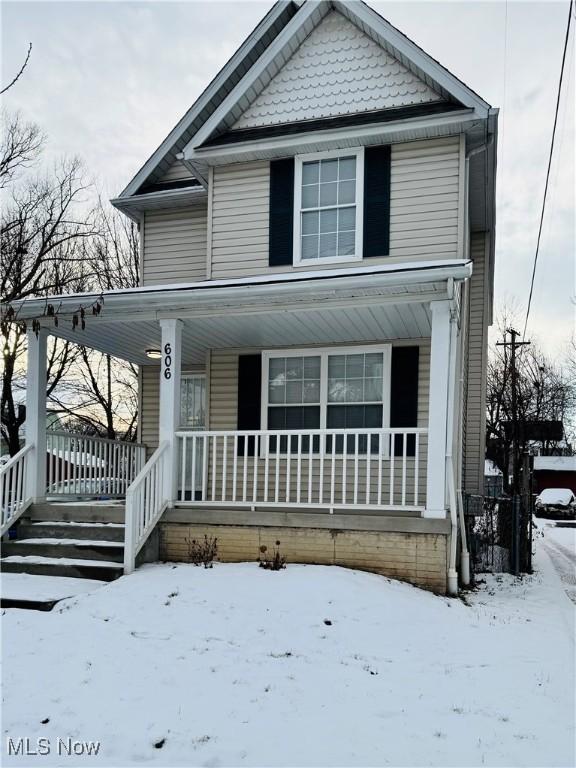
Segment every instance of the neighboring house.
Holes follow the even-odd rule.
[[[548,488],[564,488],[569,489],[576,495],[576,456],[535,456],[533,462],[533,492],[538,495],[544,490]]]
[[[456,590],[458,490],[481,494],[484,480],[484,435],[487,333],[492,317],[497,110],[370,8],[361,2],[280,2],[275,5],[112,204],[140,225],[142,257],[141,288],[106,293],[100,316],[87,315],[85,331],[72,330],[71,316],[81,304],[89,309],[96,296],[61,297],[58,327],[43,316],[39,342],[31,335],[29,400],[42,409],[36,378],[43,365],[43,333],[74,339],[140,366],[141,440],[147,447],[149,461],[127,496],[126,571],[151,532],[159,533],[161,559],[187,559],[189,539],[216,534],[221,560],[257,559],[259,546],[279,540],[289,562],[334,563],[377,571],[443,592]],[[19,308],[19,318],[42,316],[44,300],[25,301]],[[30,443],[43,437],[32,429]]]
[[[46,414],[46,429],[50,431],[58,430],[62,430],[63,428],[59,413],[48,410]],[[23,445],[25,441],[26,429],[26,422],[24,422],[19,429],[19,433],[20,445]],[[3,456],[8,453],[8,446],[5,440],[0,437],[0,456]]]
[[[485,459],[484,482],[484,494],[491,497],[500,497],[503,493],[503,473],[491,459]]]

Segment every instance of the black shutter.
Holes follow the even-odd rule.
[[[237,430],[259,430],[261,425],[261,392],[262,366],[260,353],[249,355],[240,355],[238,361],[238,392],[237,415]],[[249,438],[248,443],[248,455],[254,456],[254,438]],[[238,455],[244,455],[244,439],[238,438]]]
[[[270,162],[269,233],[269,266],[293,265],[293,227],[294,205],[294,157],[286,159],[274,160]]]
[[[390,229],[390,180],[391,150],[390,145],[365,148],[364,164],[364,212],[363,235],[363,258],[385,256],[389,255]]]
[[[391,376],[391,398],[390,427],[395,428],[416,428],[418,421],[418,382],[419,346],[392,347]],[[407,456],[415,456],[415,436],[409,436],[407,443]],[[403,455],[402,436],[398,435],[395,439],[395,455]]]

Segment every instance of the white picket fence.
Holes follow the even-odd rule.
[[[387,511],[397,509],[422,512],[425,507],[425,481],[427,429],[346,429],[259,431],[180,431],[176,433],[179,444],[178,502],[189,502],[197,506],[312,508],[332,512],[343,510]]]

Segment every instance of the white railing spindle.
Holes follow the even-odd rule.
[[[400,509],[421,511],[419,485],[420,454],[427,429],[383,428],[379,429],[313,430],[182,431],[175,433],[180,445],[178,468],[178,500],[202,506],[219,505],[249,507],[273,507],[315,509],[333,511],[355,508],[361,510],[383,510]],[[146,525],[154,513],[157,500],[145,505]],[[168,471],[162,466],[156,470],[152,482],[157,485],[159,472]],[[144,494],[149,500],[153,487],[145,486]],[[402,446],[402,455],[395,456],[397,447]],[[390,482],[389,491],[384,490],[386,479]],[[201,478],[197,470],[200,460],[202,465]],[[230,462],[228,455],[230,449],[234,452]],[[200,488],[200,498],[196,499],[196,490]],[[191,469],[187,458],[192,455]],[[340,477],[343,488],[337,488]]]
[[[4,534],[18,519],[31,503],[31,499],[26,497],[26,473],[28,466],[28,457],[33,449],[33,445],[27,444],[0,468],[0,536]]]

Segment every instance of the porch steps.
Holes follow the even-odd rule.
[[[106,542],[124,542],[124,524],[87,523],[72,521],[68,522],[46,521],[46,522],[22,523],[18,530],[18,539],[57,539],[61,541],[67,539]]]
[[[15,530],[15,537],[2,542],[2,556],[0,560],[0,570],[5,573],[16,573],[97,580],[105,583],[122,576],[124,552],[124,507],[120,504],[70,503],[47,503],[33,506],[28,517],[20,521]]]
[[[42,557],[82,560],[86,559],[119,563],[123,563],[123,543],[117,542],[107,542],[76,539],[25,539],[8,542],[3,548],[3,557],[20,556],[37,558]]]
[[[77,578],[96,579],[102,581],[111,581],[122,575],[124,565],[113,562],[82,559],[70,559],[62,557],[26,556],[11,555],[13,556],[3,557],[0,562],[3,572],[10,573],[22,573],[53,576],[61,576]]]

